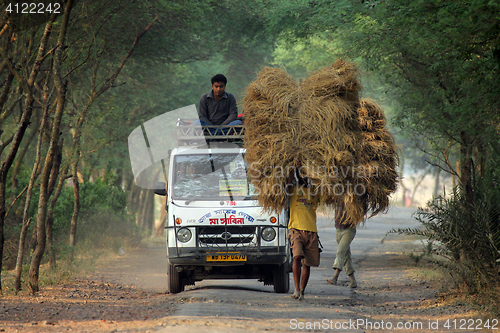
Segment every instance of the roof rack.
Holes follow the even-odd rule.
[[[193,122],[198,119],[183,119],[179,118],[176,125],[177,129],[177,136],[178,146],[191,146],[204,145],[210,142],[229,142],[243,145],[245,130],[244,125],[213,125],[207,126],[193,125]]]

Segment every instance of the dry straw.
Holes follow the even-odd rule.
[[[263,68],[255,80],[247,88],[243,102],[246,132],[245,137],[246,159],[250,166],[249,175],[253,184],[257,189],[257,199],[266,211],[281,211],[287,204],[286,184],[290,173],[300,160],[301,166],[300,171],[312,181],[323,204],[333,207],[345,203],[346,223],[356,226],[365,221],[367,209],[373,214],[386,210],[389,204],[389,195],[396,190],[398,176],[396,170],[398,160],[395,142],[385,126],[385,118],[381,108],[369,99],[359,100],[358,95],[360,86],[355,65],[339,59],[330,66],[314,72],[300,84],[280,68]]]

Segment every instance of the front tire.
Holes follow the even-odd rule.
[[[167,293],[172,293],[170,294],[178,293],[184,291],[184,285],[182,282],[181,277],[181,273],[180,273],[176,270],[174,266],[169,263],[168,265],[167,263],[167,276],[168,280],[167,287]]]
[[[274,291],[277,293],[288,293],[290,284],[289,273],[289,265],[285,262],[284,264],[276,266],[273,273],[273,277]]]

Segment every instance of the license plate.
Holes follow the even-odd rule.
[[[216,261],[247,261],[247,256],[242,254],[236,253],[227,253],[223,252],[225,253],[219,253],[212,255],[211,254],[207,255],[206,260],[211,262]]]

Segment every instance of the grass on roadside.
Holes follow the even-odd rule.
[[[406,270],[408,276],[416,279],[429,281],[437,286],[438,298],[441,303],[464,307],[471,310],[475,310],[484,315],[484,319],[491,318],[498,318],[500,315],[500,288],[484,288],[477,290],[471,290],[468,283],[457,278],[457,276],[450,272],[450,267],[446,264],[444,259],[438,256],[428,255],[422,256],[420,251],[412,252],[405,253],[415,261],[415,267]]]
[[[117,238],[109,237],[108,241],[109,247],[101,247],[97,248],[88,242],[83,242],[74,248],[67,246],[59,249],[56,262],[56,267],[52,269],[47,261],[47,255],[44,256],[44,262],[40,267],[39,276],[40,290],[43,290],[45,286],[68,283],[75,278],[95,271],[96,267],[104,264],[127,252],[129,249],[138,245],[135,241],[131,242],[127,240]],[[15,270],[7,270],[2,272],[2,280],[3,296],[15,295]],[[21,281],[21,290],[18,294],[29,294],[28,281],[30,263],[28,257],[23,266]]]

